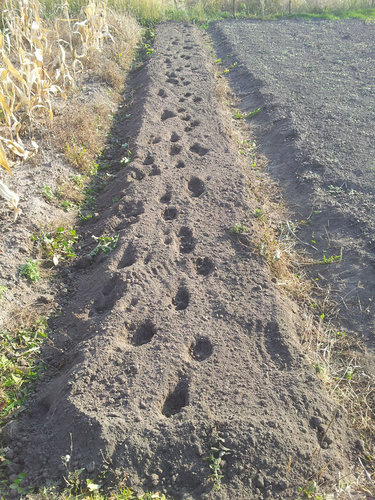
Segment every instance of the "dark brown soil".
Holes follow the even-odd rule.
[[[191,25],[168,23],[156,28],[155,52],[143,69],[133,77],[134,106],[119,116],[118,144],[129,143],[135,159],[128,165],[121,164],[121,147],[110,152],[114,177],[98,200],[98,217],[85,227],[86,252],[71,271],[71,295],[60,316],[53,321],[53,343],[45,347],[45,358],[50,370],[25,409],[19,422],[8,423],[3,432],[10,448],[9,455],[17,457],[9,472],[27,471],[29,483],[38,486],[53,478],[63,484],[64,468],[61,457],[71,455],[70,470],[85,468],[85,474],[94,479],[109,466],[106,482],[121,478],[138,490],[157,489],[176,499],[293,498],[308,479],[317,479],[323,490],[330,490],[340,474],[349,476],[356,461],[353,435],[344,412],[333,403],[300,348],[298,338],[304,327],[298,308],[273,284],[268,267],[251,243],[246,244],[229,230],[238,222],[248,227],[247,242],[251,241],[257,225],[244,171],[239,163],[236,147],[226,135],[228,116],[222,112],[215,96],[216,83],[202,33]],[[118,234],[120,243],[112,253],[96,257],[92,263],[87,255],[95,245],[90,235]],[[221,464],[222,482],[220,491],[210,479],[209,457],[213,448],[230,450]]]
[[[310,275],[324,291],[329,292],[336,305],[325,310],[326,318],[333,319],[343,329],[362,334],[374,351],[375,303],[375,162],[374,55],[374,25],[357,20],[335,21],[301,21],[254,22],[246,21],[216,23],[212,30],[217,55],[229,67],[235,60],[238,64],[229,73],[230,82],[238,92],[244,110],[250,111],[261,107],[261,111],[252,119],[252,126],[269,161],[268,171],[280,184],[301,240],[308,243],[302,247],[316,260],[342,254],[342,261],[325,266],[317,265],[310,268]]]

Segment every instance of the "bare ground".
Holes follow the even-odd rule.
[[[228,120],[215,95],[216,83],[202,33],[191,25],[168,23],[156,28],[155,54],[130,82],[134,92],[132,108],[120,113],[116,131],[117,146],[106,151],[114,176],[98,199],[97,216],[83,228],[83,253],[68,277],[70,296],[64,295],[63,313],[51,323],[55,335],[43,354],[50,370],[26,406],[18,422],[9,422],[2,432],[14,458],[8,474],[26,471],[29,483],[37,487],[52,478],[62,483],[66,472],[60,457],[69,454],[71,471],[84,467],[86,474],[94,479],[109,466],[106,482],[122,479],[137,490],[158,489],[175,498],[292,498],[309,479],[317,479],[324,491],[330,491],[340,474],[349,478],[359,451],[344,410],[331,400],[305,357],[298,340],[305,327],[298,306],[282,294],[274,282],[267,263],[259,255],[253,241],[258,225],[245,174],[238,158],[237,146],[226,134]],[[92,259],[87,255],[95,247],[91,235],[119,234],[119,244],[112,253]],[[222,483],[220,491],[211,480],[208,457],[214,448],[228,452],[221,465]],[[123,143],[128,143],[134,157],[129,165],[121,164]],[[229,231],[238,222],[247,226],[246,234],[236,235]]]

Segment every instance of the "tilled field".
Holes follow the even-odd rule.
[[[355,20],[339,21],[301,21],[255,22],[246,20],[216,23],[211,30],[218,56],[229,67],[234,61],[238,63],[230,72],[230,80],[242,100],[244,111],[262,108],[252,122],[259,140],[259,144],[269,159],[268,171],[279,182],[295,222],[300,227],[298,235],[306,244],[302,246],[317,260],[322,260],[323,255],[336,257],[336,263],[325,266],[313,266],[310,276],[317,278],[323,290],[329,290],[339,307],[328,307],[325,314],[346,329],[363,334],[374,349],[375,287],[375,187],[375,112],[374,25]]]
[[[19,423],[9,423],[3,431],[15,460],[8,473],[28,472],[28,481],[36,487],[54,478],[62,482],[66,471],[61,457],[70,456],[68,467],[73,471],[82,468],[95,481],[101,472],[107,482],[123,479],[137,490],[153,489],[165,492],[173,498],[202,499],[295,498],[298,487],[315,478],[328,491],[337,480],[339,472],[347,478],[356,460],[355,441],[344,412],[333,403],[299,347],[298,336],[304,328],[298,306],[281,294],[270,273],[268,266],[255,249],[252,238],[258,223],[249,196],[247,179],[238,160],[238,146],[227,137],[228,119],[216,98],[216,83],[202,33],[191,25],[168,23],[157,27],[154,54],[130,83],[135,89],[132,108],[122,115],[118,128],[118,144],[128,143],[135,159],[128,165],[121,164],[121,148],[110,153],[115,176],[98,200],[99,218],[87,226],[86,233],[89,250],[93,245],[90,235],[120,233],[118,247],[110,254],[92,259],[82,255],[71,275],[72,297],[52,326],[55,332],[52,345],[46,347],[45,357],[51,370],[26,408]],[[224,454],[216,484],[209,477],[215,460],[221,450]],[[248,232],[242,236],[229,232],[238,221],[247,226]]]

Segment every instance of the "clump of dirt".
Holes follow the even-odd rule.
[[[28,472],[28,482],[36,487],[53,478],[62,483],[66,471],[61,457],[70,455],[69,470],[85,469],[84,474],[94,479],[108,464],[116,478],[122,477],[136,490],[156,489],[176,498],[218,498],[207,457],[221,450],[226,454],[220,465],[220,498],[292,498],[309,479],[316,479],[328,490],[341,474],[350,475],[355,458],[354,438],[344,411],[331,400],[301,350],[297,338],[304,328],[297,305],[281,294],[272,281],[268,266],[251,243],[256,227],[255,205],[249,198],[247,180],[238,161],[236,147],[225,134],[225,118],[215,96],[216,83],[202,33],[192,25],[167,23],[156,28],[155,53],[130,83],[135,89],[133,108],[120,115],[116,138],[118,144],[128,143],[134,161],[124,164],[121,146],[107,151],[113,177],[98,200],[98,216],[86,225],[86,256],[94,246],[91,235],[119,235],[118,245],[111,253],[88,259],[83,256],[71,274],[72,294],[61,315],[53,321],[53,344],[45,346],[45,359],[50,369],[27,406],[19,422],[8,424],[2,433],[18,460],[11,470]],[[232,228],[241,223],[246,229],[246,244]]]

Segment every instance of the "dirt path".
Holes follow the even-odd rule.
[[[226,119],[215,97],[215,81],[202,33],[190,25],[167,23],[156,28],[155,52],[146,65],[133,79],[134,103],[119,125],[119,145],[127,141],[135,159],[127,166],[121,163],[121,147],[112,157],[115,175],[98,202],[100,219],[88,226],[87,234],[120,234],[118,247],[108,256],[96,259],[93,264],[83,256],[72,273],[74,291],[61,316],[54,321],[54,344],[45,350],[50,375],[39,387],[18,424],[8,424],[4,432],[10,437],[10,448],[18,459],[9,472],[28,471],[30,484],[39,485],[52,477],[61,480],[65,470],[60,457],[70,454],[70,470],[83,467],[92,479],[107,466],[135,489],[158,489],[175,498],[203,499],[294,498],[297,488],[316,475],[326,489],[337,479],[338,472],[348,475],[354,462],[353,441],[345,416],[331,401],[300,350],[297,337],[301,325],[297,306],[278,293],[264,262],[252,247],[251,240],[255,225],[254,207],[250,204],[246,179],[239,165],[236,148],[225,135]],[[221,464],[222,484],[219,492],[209,477],[211,470],[206,459],[213,447],[230,451]],[[244,241],[229,232],[238,221],[250,228]],[[109,472],[106,482],[115,478]]]
[[[329,305],[323,313],[343,329],[362,334],[374,352],[375,302],[374,232],[375,228],[375,163],[374,64],[374,25],[355,20],[339,21],[319,21],[287,20],[263,23],[244,20],[216,23],[211,32],[215,42],[215,49],[228,67],[236,60],[237,66],[229,73],[231,83],[240,96],[244,111],[262,108],[252,121],[260,145],[269,160],[268,173],[279,182],[298,231],[299,238],[308,244],[301,246],[316,260],[342,255],[342,260],[326,266],[312,266],[310,275],[336,301],[336,306]]]

